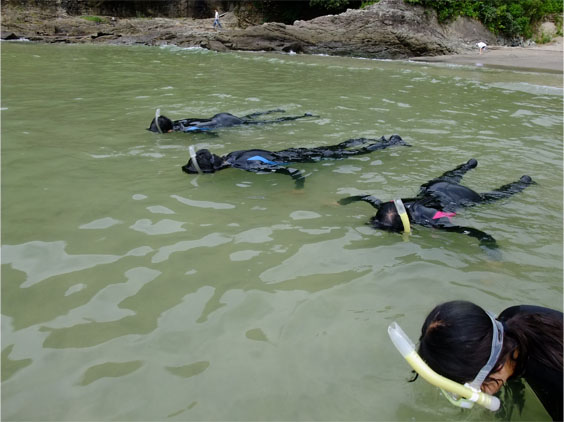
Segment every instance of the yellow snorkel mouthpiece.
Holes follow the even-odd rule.
[[[492,411],[497,411],[500,406],[500,402],[498,398],[471,387],[467,384],[463,385],[440,375],[433,371],[423,360],[417,353],[414,345],[409,338],[397,323],[393,322],[388,328],[388,333],[395,346],[410,365],[420,376],[433,385],[441,388],[451,403],[459,407],[470,408],[476,403]],[[452,398],[451,394],[456,396]]]
[[[405,234],[406,233],[410,233],[411,231],[409,218],[406,211],[404,204],[402,200],[398,198],[393,200],[395,206],[399,216],[400,216],[404,229]]]
[[[411,226],[409,223],[409,218],[405,209],[405,207],[402,200],[398,198],[399,199],[394,199],[394,204],[396,207],[396,209],[403,225],[403,231],[407,233],[411,233]]]

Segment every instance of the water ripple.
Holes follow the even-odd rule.
[[[2,251],[2,264],[11,264],[13,268],[25,272],[27,277],[25,281],[20,287],[26,288],[54,276],[79,271],[99,265],[111,263],[118,260],[122,257],[117,255],[97,254],[70,255],[65,252],[67,242],[63,241],[47,242],[39,241],[34,241],[19,245],[3,245],[1,249]]]

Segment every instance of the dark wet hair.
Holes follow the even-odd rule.
[[[161,130],[164,133],[168,132],[173,129],[173,124],[172,120],[162,115],[158,117],[158,123]],[[147,130],[157,133],[159,133],[159,130],[156,124],[155,117],[151,122],[150,126]]]
[[[419,353],[423,360],[437,373],[459,383],[471,382],[489,359],[493,329],[491,319],[482,308],[468,301],[451,301],[436,306],[427,317],[422,327],[419,348]],[[548,366],[562,371],[562,324],[543,314],[517,313],[504,322],[504,337],[502,351],[490,374],[499,371],[508,359],[513,359],[515,363],[514,376],[521,374],[529,357],[539,360]],[[489,376],[484,382],[494,382]],[[519,355],[514,359],[516,349]]]
[[[419,353],[423,360],[436,372],[456,382],[463,383],[472,381],[488,360],[491,350],[491,344],[493,329],[491,319],[483,309],[473,303],[465,301],[452,301],[436,306],[427,317],[422,327],[419,348]]]
[[[224,161],[222,157],[211,153],[208,149],[201,149],[196,152],[196,156],[197,164],[203,173],[212,173],[223,168]],[[199,173],[191,158],[186,165],[182,167],[183,171],[187,173],[194,174]]]
[[[375,216],[371,218],[371,223],[374,227],[386,230],[400,232],[404,230],[403,224],[401,219],[394,204],[392,200],[391,202],[382,203],[379,208]]]

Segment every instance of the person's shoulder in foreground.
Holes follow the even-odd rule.
[[[486,376],[481,383],[481,390],[489,394],[495,394],[508,379],[521,377],[527,381],[553,420],[562,420],[563,412],[563,315],[561,311],[533,305],[520,305],[507,308],[497,318],[477,305],[467,301],[451,301],[436,306],[427,317],[422,327],[419,348],[419,354],[434,371],[458,383],[469,383],[484,371]]]

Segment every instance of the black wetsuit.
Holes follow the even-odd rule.
[[[522,376],[534,391],[541,402],[554,421],[563,421],[563,372],[549,367],[535,359],[529,357],[521,374],[514,374],[513,376]],[[497,319],[504,323],[516,314],[541,314],[560,321],[562,324],[563,313],[552,309],[530,305],[520,305],[511,307],[504,310]],[[539,331],[543,328],[539,326]],[[530,345],[534,347],[538,345]],[[537,346],[542,348],[542,345]]]
[[[239,125],[249,125],[258,124],[275,123],[295,120],[307,117],[313,117],[309,112],[299,116],[286,116],[271,120],[256,120],[253,118],[263,115],[285,111],[281,109],[276,109],[263,112],[252,113],[242,117],[238,117],[228,113],[219,113],[209,118],[189,118],[172,121],[164,116],[160,116],[159,121],[160,129],[155,123],[155,119],[153,119],[148,130],[155,132],[168,132],[172,131],[177,132],[201,132],[212,131],[218,128],[229,127]]]
[[[524,176],[518,181],[502,186],[496,190],[481,194],[459,184],[464,174],[469,170],[476,167],[478,163],[474,158],[467,162],[422,185],[418,194],[415,198],[402,199],[405,206],[410,223],[461,233],[477,238],[483,246],[495,247],[495,239],[489,235],[477,229],[455,225],[451,219],[455,214],[456,209],[506,198],[525,189],[529,185],[534,183],[529,176]],[[356,201],[365,201],[377,208],[390,207],[375,197],[359,195],[342,199],[339,203],[346,204]],[[397,228],[385,226],[380,219],[379,213],[371,219],[371,223],[374,227],[392,230]]]
[[[392,146],[400,145],[409,146],[399,135],[393,135],[388,139],[382,137],[378,139],[358,138],[345,141],[336,145],[312,148],[292,148],[276,152],[259,149],[242,150],[232,152],[222,157],[212,154],[207,150],[199,150],[196,154],[197,163],[202,173],[211,173],[226,168],[235,168],[257,173],[278,173],[290,175],[295,181],[297,189],[303,187],[305,177],[302,171],[287,165],[293,163],[311,163],[326,159],[340,159],[352,156],[366,154]],[[191,158],[187,164],[182,167],[183,171],[194,174],[198,172]],[[354,149],[347,148],[363,145]]]

